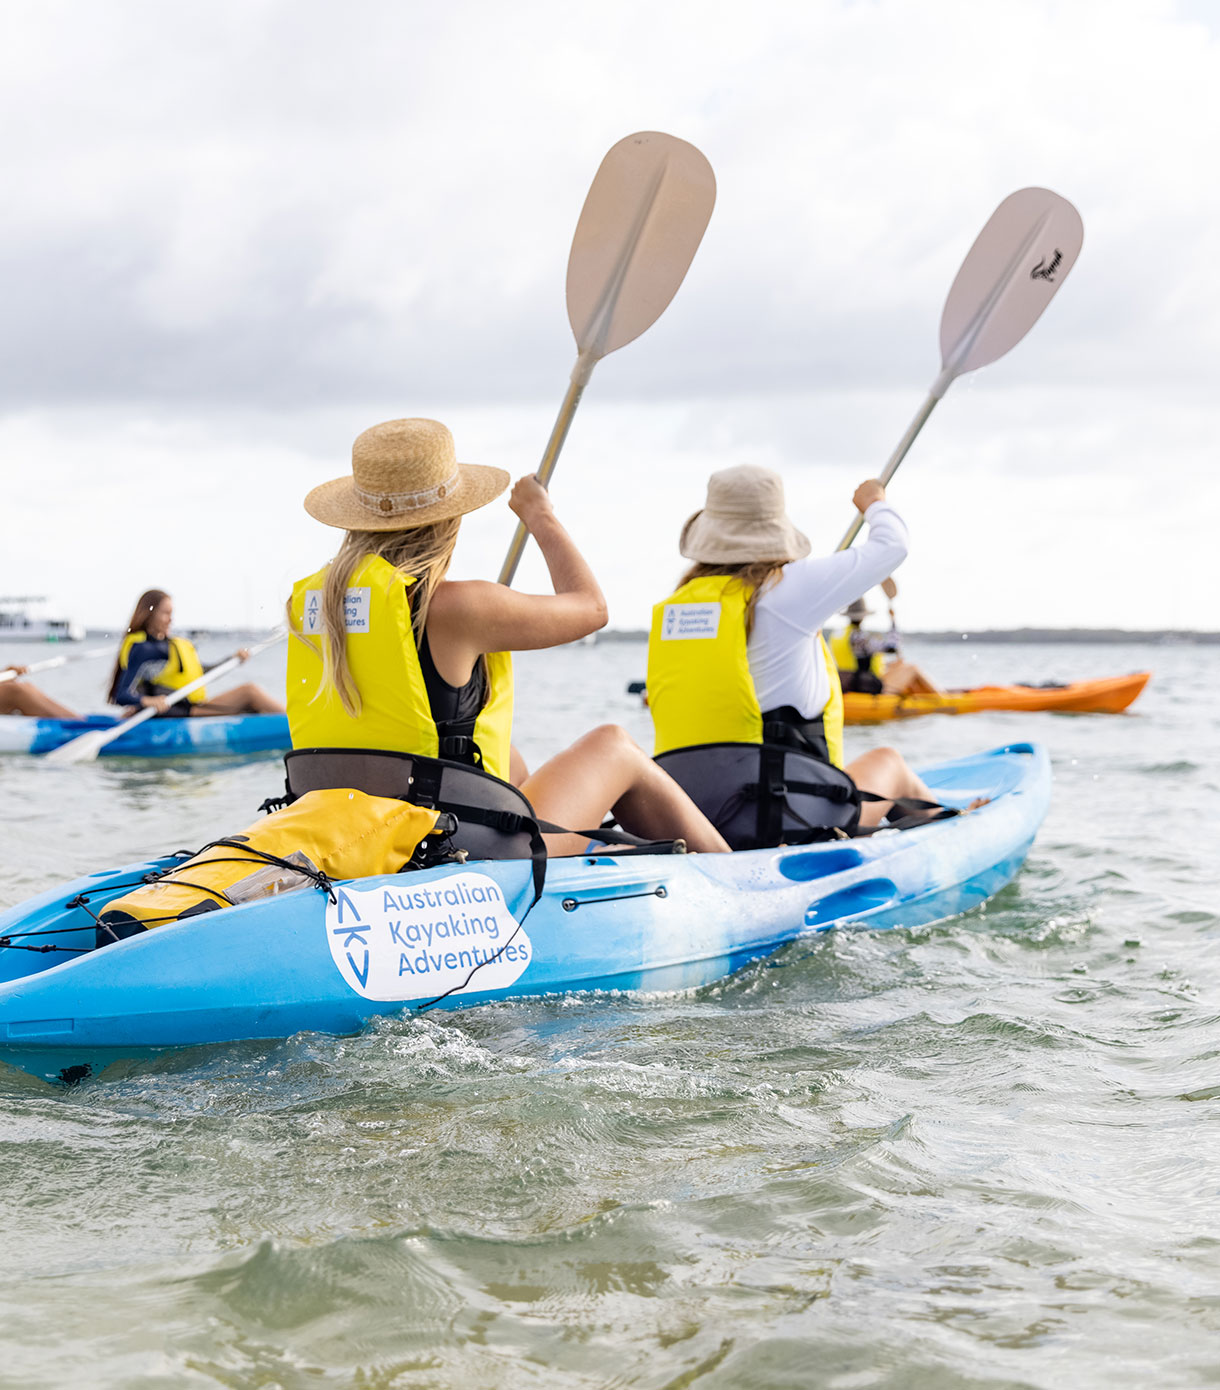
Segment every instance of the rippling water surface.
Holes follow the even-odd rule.
[[[918,932],[844,932],[801,943],[706,990],[668,997],[572,997],[386,1022],[359,1036],[203,1048],[119,1067],[74,1090],[57,1090],[0,1065],[1,1385],[27,1387],[688,1387],[1188,1387],[1220,1383],[1220,742],[1215,711],[1220,651],[1186,647],[963,647],[914,651],[946,684],[1087,677],[1152,666],[1157,676],[1129,717],[982,714],[851,733],[848,754],[888,740],[918,763],[1028,737],[1050,746],[1057,780],[1052,811],[1021,875],[984,909]],[[13,757],[1,761],[0,902],[6,906],[73,874],[241,828],[279,781],[277,763],[144,765],[113,760],[69,769]],[[642,647],[606,644],[520,660],[519,740],[534,761],[593,723],[618,718],[646,742],[647,718],[622,689],[643,667]],[[83,704],[96,698],[97,665],[50,674],[46,688]],[[255,677],[278,679],[270,656]]]

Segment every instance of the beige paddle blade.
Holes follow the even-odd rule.
[[[661,132],[640,132],[618,141],[605,156],[586,198],[572,244],[567,273],[568,316],[581,354],[594,362],[643,334],[666,308],[682,282],[706,229],[715,201],[715,178],[708,160],[691,144]]]
[[[1083,224],[1077,211],[1066,199],[1047,189],[1025,188],[1004,199],[975,240],[952,285],[942,317],[940,335],[943,371],[932,391],[938,398],[956,376],[989,364],[1005,354],[1027,334],[1066,279],[1079,254],[1083,240]]]

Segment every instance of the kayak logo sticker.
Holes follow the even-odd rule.
[[[721,605],[717,603],[674,603],[664,605],[661,633],[662,640],[695,640],[716,638],[721,614]]]
[[[371,588],[367,587],[350,587],[345,590],[344,607],[345,630],[349,633],[366,633],[371,630],[369,617]],[[322,605],[323,591],[319,589],[306,590],[303,612],[302,631],[304,635],[320,635],[324,630],[322,615]]]
[[[523,974],[533,956],[530,940],[506,905],[500,884],[485,874],[463,872],[419,886],[358,889],[335,886],[335,901],[326,905],[325,930],[332,959],[344,980],[361,997],[378,1001],[429,999],[448,992],[476,994],[509,987]]]
[[[1052,283],[1063,258],[1062,253],[1057,247],[1052,257],[1048,264],[1045,255],[1030,272],[1030,279],[1042,279]]]

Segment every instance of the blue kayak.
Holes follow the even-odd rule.
[[[292,746],[286,714],[250,714],[229,716],[150,719],[113,740],[101,750],[101,756],[152,757],[197,756],[287,750]],[[119,721],[111,715],[95,715],[73,720],[43,719],[21,716],[0,717],[0,753],[45,754],[85,732],[114,727]]]
[[[974,908],[999,890],[1018,870],[1047,811],[1051,781],[1048,755],[1037,745],[1017,744],[924,769],[921,775],[945,804],[963,806],[982,796],[990,803],[957,817],[855,839],[727,854],[618,856],[602,851],[548,862],[544,894],[535,905],[529,861],[481,861],[336,883],[332,899],[315,886],[200,915],[93,950],[93,917],[146,873],[179,862],[170,857],[107,870],[56,888],[0,915],[0,1059],[46,1079],[78,1080],[117,1060],[189,1045],[284,1037],[303,1030],[350,1035],[379,1015],[573,991],[669,991],[703,986],[801,936],[848,925],[876,929],[927,925]]]

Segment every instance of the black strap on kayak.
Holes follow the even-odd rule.
[[[21,944],[27,938],[73,932],[94,930],[92,924],[75,927],[46,928],[27,932],[15,932],[0,936],[0,949],[22,950],[34,953],[88,953],[92,947],[73,948],[56,944],[33,945]]]

